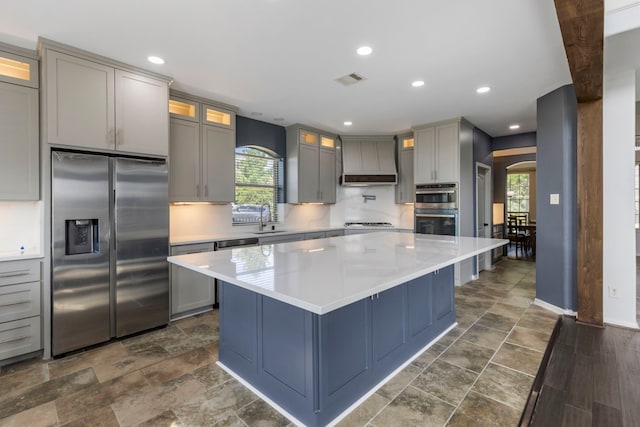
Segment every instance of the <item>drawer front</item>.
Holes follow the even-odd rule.
[[[40,316],[0,324],[0,360],[32,352],[41,349],[40,324]]]
[[[27,283],[0,287],[0,322],[16,320],[40,315],[40,282]]]
[[[171,247],[171,255],[175,256],[176,255],[182,255],[187,254],[204,252],[213,251],[213,243],[205,243],[201,244],[195,244],[175,246]]]
[[[328,237],[337,237],[344,236],[345,234],[344,230],[331,230],[325,232],[327,238]]]
[[[40,259],[33,259],[31,260],[25,260],[0,262],[0,286],[10,285],[38,281],[41,279],[40,274]]]

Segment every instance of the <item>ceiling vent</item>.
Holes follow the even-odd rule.
[[[366,79],[362,76],[356,73],[352,73],[336,79],[336,81],[346,86],[349,86],[360,82]]]

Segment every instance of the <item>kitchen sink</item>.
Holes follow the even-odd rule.
[[[270,234],[281,233],[285,231],[286,230],[265,230],[263,231],[259,231],[253,233],[255,234]]]

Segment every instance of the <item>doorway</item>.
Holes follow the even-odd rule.
[[[536,161],[523,161],[511,165],[506,168],[506,175],[505,192],[507,236],[510,242],[507,248],[507,256],[513,259],[531,261],[535,261],[537,212],[536,206],[537,202],[536,197]]]
[[[492,189],[492,170],[490,166],[480,163],[476,163],[476,192],[475,196],[476,204],[476,236],[490,238],[493,236],[492,211],[492,202],[493,198]],[[476,256],[477,275],[483,270],[488,270],[492,268],[492,251]]]

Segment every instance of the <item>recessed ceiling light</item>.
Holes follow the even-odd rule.
[[[372,48],[368,46],[362,46],[357,49],[357,53],[362,56],[364,56],[368,55],[372,53]]]
[[[281,122],[285,120],[285,119],[281,117],[277,117],[273,119],[274,121]]]
[[[352,124],[352,122],[350,121],[345,121],[343,124],[346,126],[351,126]]]
[[[417,80],[417,81],[412,82],[412,86],[415,87],[420,87],[424,86],[425,82],[421,80]]]
[[[488,86],[481,86],[483,87],[479,87],[476,91],[477,91],[477,93],[481,94],[489,92],[492,89]]]
[[[156,56],[148,56],[148,61],[152,63],[157,65],[161,65],[165,63],[165,61],[163,58]]]
[[[261,112],[253,111],[255,112],[251,112],[251,115],[256,116],[261,116],[264,114]]]
[[[513,124],[509,126],[509,129],[514,130],[516,130],[520,128],[520,125],[516,124]]]

